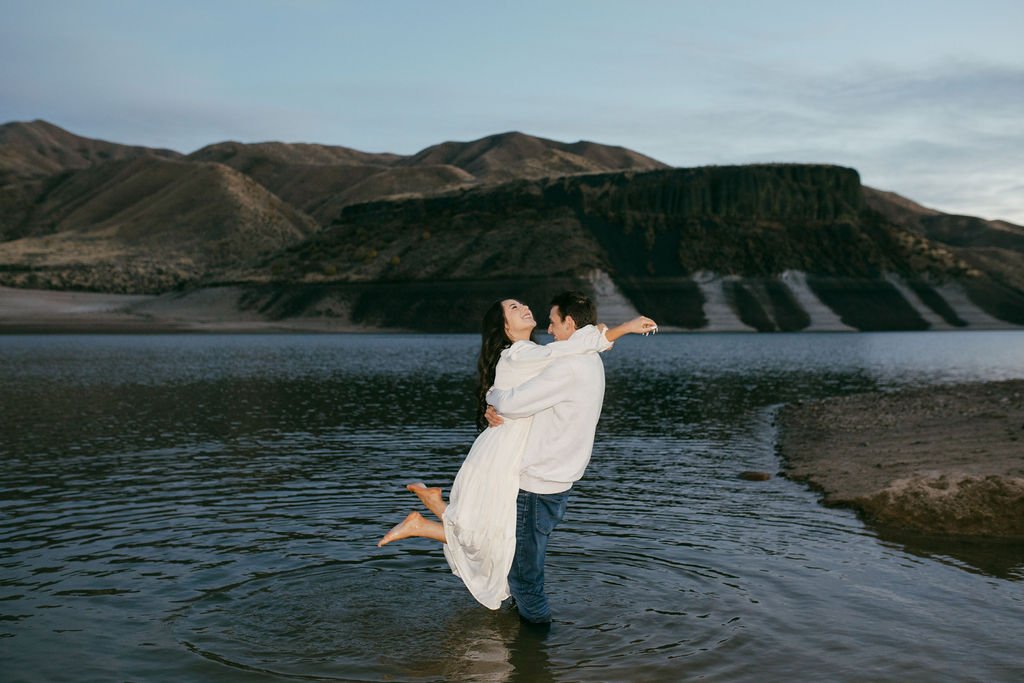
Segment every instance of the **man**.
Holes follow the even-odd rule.
[[[518,418],[533,415],[533,421],[522,460],[517,508],[516,551],[508,579],[510,591],[522,618],[532,623],[545,624],[551,621],[550,607],[544,589],[544,563],[549,534],[565,515],[570,488],[583,474],[591,458],[596,426],[602,410],[605,386],[604,367],[599,353],[562,357],[554,361],[538,376],[513,389],[503,390],[492,388],[487,395],[489,421],[492,427],[501,424],[500,415]],[[592,301],[581,292],[564,292],[551,301],[549,333],[558,341],[569,339],[579,328],[596,323],[596,310]]]

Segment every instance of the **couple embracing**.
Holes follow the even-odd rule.
[[[512,298],[494,303],[483,318],[481,351],[478,360],[478,400],[477,423],[481,430],[454,481],[447,504],[438,489],[417,482],[407,486],[441,522],[435,522],[414,511],[382,538],[378,546],[415,535],[442,541],[448,564],[481,604],[495,610],[511,595],[522,619],[534,623],[549,623],[552,615],[544,589],[544,567],[548,536],[565,514],[571,487],[582,476],[590,460],[596,427],[602,408],[605,385],[603,363],[598,355],[624,334],[646,334],[658,330],[653,320],[642,316],[614,328],[597,325],[594,302],[580,292],[565,292],[551,300],[549,332],[556,341],[540,346],[533,340],[536,323],[528,306]]]

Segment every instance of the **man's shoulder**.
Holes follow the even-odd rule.
[[[587,353],[568,356],[557,360],[552,365],[558,363],[566,370],[574,372],[582,372],[591,373],[599,371],[603,371],[603,362],[599,353]]]

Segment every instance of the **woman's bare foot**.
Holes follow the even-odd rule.
[[[427,520],[418,512],[412,511],[404,520],[394,527],[378,542],[377,546],[381,547],[394,541],[416,536],[435,539],[444,542],[443,527],[437,522]]]
[[[443,500],[441,487],[428,487],[422,482],[415,482],[407,485],[406,489],[417,495],[424,506],[440,519],[441,519],[447,507],[447,503]]]

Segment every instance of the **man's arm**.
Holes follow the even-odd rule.
[[[528,417],[553,406],[567,398],[572,385],[573,375],[570,364],[564,361],[553,363],[535,377],[512,389],[499,389],[492,387],[487,394],[487,401],[500,415],[515,418]]]
[[[640,316],[615,327],[605,330],[605,337],[609,342],[613,342],[624,335],[632,333],[645,335],[657,332],[657,325],[655,321],[645,316]]]

